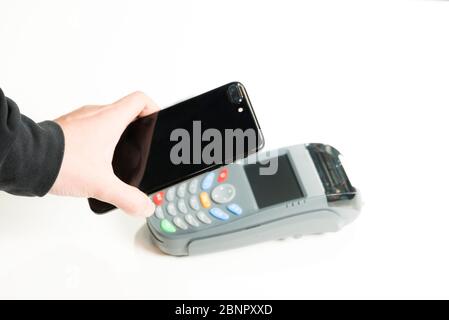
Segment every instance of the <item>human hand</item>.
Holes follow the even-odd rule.
[[[124,183],[113,173],[112,160],[115,148],[123,132],[130,123],[140,117],[146,116],[158,110],[156,104],[142,92],[135,92],[110,105],[98,106],[84,106],[55,120],[61,127],[64,133],[65,141],[65,151],[60,171],[50,193],[56,195],[82,197],[91,197],[114,205],[131,215],[149,217],[154,211],[154,205],[147,195],[136,188]]]

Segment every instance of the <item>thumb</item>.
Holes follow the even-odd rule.
[[[126,96],[112,104],[113,108],[111,109],[118,115],[119,119],[122,119],[125,123],[127,125],[138,118],[142,117],[147,116],[159,110],[159,108],[152,99],[142,92],[138,91],[133,93]]]
[[[98,199],[110,203],[121,209],[128,214],[140,217],[150,217],[154,212],[155,206],[148,196],[137,188],[129,185],[125,183],[115,176],[107,184],[107,192],[102,193]]]

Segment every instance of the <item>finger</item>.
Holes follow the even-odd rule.
[[[98,196],[99,200],[110,203],[121,209],[128,214],[141,217],[150,217],[154,212],[155,206],[147,195],[136,188],[125,183],[115,176],[107,183],[107,191],[102,192],[102,194]]]
[[[159,110],[159,108],[152,99],[147,96],[142,92],[139,91],[132,93],[113,103],[113,108],[121,114],[123,120],[128,124],[133,121],[137,118],[143,117],[151,114]]]

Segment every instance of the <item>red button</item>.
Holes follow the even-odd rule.
[[[229,169],[225,168],[221,170],[219,174],[217,179],[218,183],[222,183],[226,181],[228,177],[228,170]]]
[[[153,196],[153,201],[155,204],[155,205],[159,206],[163,203],[164,197],[164,192],[159,192]]]

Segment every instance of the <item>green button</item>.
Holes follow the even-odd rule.
[[[176,228],[175,227],[169,220],[165,219],[164,218],[161,222],[160,226],[162,230],[163,231],[167,233],[174,233],[176,232]]]

